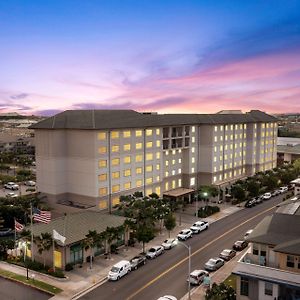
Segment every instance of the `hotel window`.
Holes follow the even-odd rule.
[[[167,157],[169,155],[169,151],[167,151],[165,153]]]
[[[221,162],[223,160],[223,156],[221,154],[219,158],[220,160]]]
[[[120,186],[118,183],[117,185],[113,185],[112,188],[112,192],[115,193],[120,191]]]
[[[240,124],[240,129],[243,129],[243,124]]]
[[[214,142],[217,142],[218,141],[218,137],[216,136],[214,136]]]
[[[154,160],[153,159],[153,154],[151,153],[147,153],[146,156],[146,161]]]
[[[126,189],[126,190],[131,188],[131,182],[128,182],[124,184],[124,189]]]
[[[129,131],[124,131],[123,133],[123,137],[126,138],[132,137],[131,136],[131,132]]]
[[[147,167],[146,165],[146,172],[152,172],[153,170],[153,166],[152,165],[148,165]]]
[[[107,166],[107,160],[99,160],[98,165],[100,168],[106,168]]]
[[[116,197],[112,198],[112,205],[115,206],[119,204],[120,202],[120,198],[119,197]]]
[[[218,127],[216,126],[214,126],[214,132],[217,132],[218,131]]]
[[[172,150],[172,154],[175,155],[176,154],[176,150]]]
[[[230,138],[230,140],[233,140],[233,135],[231,133]]]
[[[114,158],[116,159],[112,159],[112,166],[116,166],[120,164],[120,159],[118,158]]]
[[[165,190],[167,191],[169,188],[169,183],[167,181],[165,184]]]
[[[225,159],[226,161],[228,157],[226,153],[224,157]]]
[[[226,132],[228,129],[228,125],[226,125],[225,128]]]
[[[152,148],[153,144],[153,142],[151,141],[146,143],[146,148]]]
[[[235,124],[235,130],[238,130],[238,126],[239,125]]]
[[[111,133],[111,137],[112,139],[116,139],[119,138],[119,132],[117,131],[112,131]]]
[[[119,152],[119,145],[115,145],[113,146],[112,147],[112,152]]]
[[[195,163],[195,157],[192,157],[191,160],[192,163]]]
[[[152,189],[150,188],[148,189],[146,189],[146,195],[148,195],[152,194]]]
[[[221,164],[219,167],[220,172],[221,171],[223,170],[223,166]]]
[[[290,268],[294,268],[295,266],[295,261],[294,263],[295,257],[292,255],[288,255],[287,254],[286,259],[287,257],[286,266]]]
[[[158,195],[160,195],[160,187],[156,187],[155,189],[155,193]]]
[[[195,143],[195,137],[192,137],[191,139],[192,143]]]
[[[214,170],[214,172],[217,172],[217,167],[215,165]]]
[[[106,181],[107,179],[107,175],[105,172],[104,174],[100,174],[98,177],[98,180],[101,181]]]
[[[225,171],[227,168],[227,164],[225,164],[224,167]]]
[[[160,152],[157,152],[156,155],[156,159],[160,159]]]
[[[136,180],[136,187],[141,187],[142,185],[142,180]]]
[[[141,137],[142,135],[142,130],[136,130],[135,133],[136,138],[137,137]]]
[[[228,139],[228,135],[225,135],[225,141],[229,140]]]
[[[169,164],[169,160],[166,160],[165,162],[165,166],[168,166]]]
[[[161,146],[161,142],[159,141],[160,140],[156,141],[156,147],[160,147]]]
[[[182,180],[180,179],[178,179],[178,187],[181,187],[182,185]]]
[[[265,295],[267,295],[272,296],[273,294],[273,284],[268,282],[265,282]]]
[[[131,145],[129,144],[125,144],[123,149],[125,150],[123,151],[130,151],[131,147]]]
[[[195,130],[195,126],[192,126],[191,129],[191,130],[194,134]]]
[[[222,178],[222,174],[219,175],[219,179],[221,182]]]
[[[232,151],[233,147],[233,144],[230,144],[230,148]]]
[[[192,153],[195,153],[195,147],[192,147],[191,150]]]
[[[214,162],[218,161],[217,160],[217,157],[215,155],[214,157]]]
[[[215,175],[213,178],[213,182],[216,182],[217,181],[217,177]]]
[[[165,173],[165,177],[168,177],[169,176],[169,172],[167,170]]]
[[[114,179],[118,179],[120,176],[120,172],[118,171],[114,172],[112,172],[112,178]]]
[[[146,136],[152,136],[153,131],[151,130],[153,129],[147,129],[146,132]]]
[[[182,169],[180,167],[178,170],[178,174],[181,174],[182,173]]]
[[[105,154],[107,151],[107,147],[103,146],[101,147],[99,147],[98,152],[101,154]]]
[[[99,132],[98,135],[98,140],[105,140],[106,138],[106,132]]]
[[[224,180],[228,179],[227,178],[227,173],[225,173],[224,176]]]
[[[225,145],[225,150],[228,150],[228,145]]]
[[[175,170],[172,170],[172,176],[176,175],[175,174]]]
[[[99,196],[106,196],[107,194],[107,187],[101,187],[103,188],[99,188]]]
[[[156,176],[156,181],[159,182],[160,180],[160,176]]]
[[[136,148],[137,150],[142,149],[142,143],[136,143]]]
[[[150,177],[146,179],[146,184],[152,184],[153,180],[153,179],[154,178]]]
[[[193,166],[191,169],[191,173],[194,173],[195,172],[195,168]]]
[[[193,186],[195,185],[195,177],[192,177],[190,180],[190,185]]]
[[[230,125],[230,129],[233,130],[233,125]]]
[[[235,139],[238,139],[238,134],[236,134],[234,135]]]
[[[182,159],[180,157],[178,160],[178,163],[182,163]]]
[[[131,176],[131,169],[128,169],[124,170],[124,176],[126,177]]]
[[[131,163],[131,157],[129,156],[125,156],[124,159],[124,163],[126,164]]]
[[[160,164],[156,164],[156,170],[160,170]]]
[[[220,149],[220,151],[223,151],[223,146],[221,144]]]
[[[160,129],[158,127],[156,130],[156,135],[160,135]]]
[[[142,169],[143,168],[140,167],[136,168],[136,174],[142,174]]]
[[[172,159],[172,165],[175,165],[175,159]]]
[[[244,296],[248,296],[249,294],[249,279],[247,277],[243,277],[242,275],[240,282],[240,295]]]
[[[183,151],[180,149],[179,148],[178,153],[181,153]]]

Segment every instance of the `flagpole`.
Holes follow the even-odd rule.
[[[14,243],[15,241],[14,246],[14,250],[16,247],[16,220],[14,217]]]
[[[52,240],[53,252],[53,269],[55,273],[55,243],[54,236]]]
[[[33,245],[33,223],[32,208],[32,201],[30,204],[30,216],[31,224],[30,228],[31,232],[31,256],[33,262],[34,260]]]

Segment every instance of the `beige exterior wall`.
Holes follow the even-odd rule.
[[[292,256],[294,259],[294,268],[290,267],[287,266],[287,258],[288,254],[282,253],[278,253],[279,257],[279,269],[280,269],[292,272],[299,273],[300,273],[300,256],[294,255],[289,255]]]

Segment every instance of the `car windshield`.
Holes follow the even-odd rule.
[[[165,243],[171,243],[172,241],[173,240],[168,239],[163,242]]]
[[[195,275],[190,275],[190,278],[193,279],[197,280],[197,276]]]
[[[120,272],[119,271],[119,268],[115,267],[112,267],[111,272],[116,273]]]
[[[222,251],[223,256],[224,255],[226,255],[230,254],[230,250],[228,249],[226,249]]]
[[[207,263],[211,265],[214,265],[216,262],[216,260],[214,259],[210,259]]]
[[[237,241],[235,244],[239,246],[242,244],[242,241]]]
[[[157,250],[153,248],[152,248],[148,250],[150,251],[148,252],[155,252]]]

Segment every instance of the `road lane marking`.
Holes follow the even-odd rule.
[[[191,258],[192,257],[202,251],[206,248],[220,239],[233,231],[249,222],[263,214],[267,212],[272,210],[278,206],[276,205],[265,210],[241,223],[233,228],[232,228],[213,240],[208,243],[197,250],[191,254]],[[127,296],[126,300],[130,300],[131,299],[137,295],[142,291],[151,285],[162,277],[188,260],[188,256],[177,263],[154,278],[135,292],[128,297]]]

